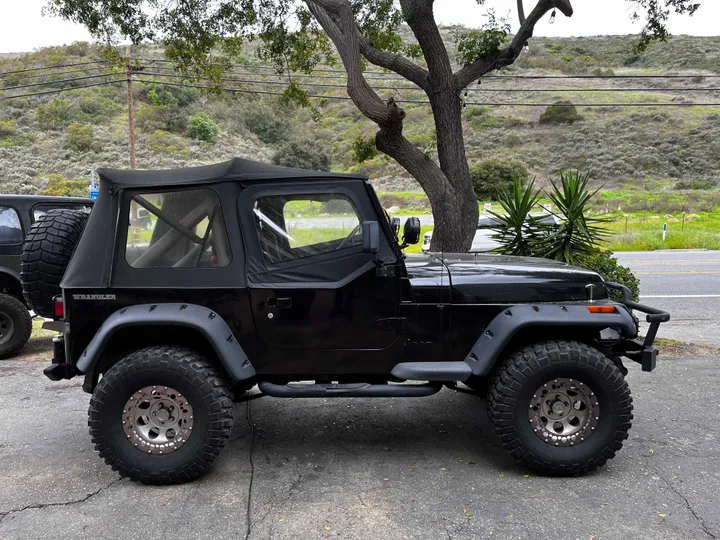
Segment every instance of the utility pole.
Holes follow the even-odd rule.
[[[129,132],[130,154],[130,168],[135,170],[136,166],[135,137],[135,124],[133,99],[132,82],[132,76],[133,70],[130,61],[130,46],[127,46],[126,53],[128,60],[126,67],[126,72],[128,95],[128,114]]]

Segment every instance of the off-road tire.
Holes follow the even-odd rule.
[[[620,450],[631,426],[633,405],[630,390],[617,365],[598,350],[585,344],[571,341],[549,341],[526,347],[507,358],[494,377],[488,394],[487,409],[491,425],[501,444],[519,463],[538,473],[555,476],[575,476],[594,470],[603,465]],[[569,378],[584,383],[594,390],[599,404],[599,419],[594,431],[584,440],[572,446],[556,447],[543,441],[535,433],[528,416],[528,408],[537,389],[555,378]]]
[[[21,279],[24,296],[29,307],[36,313],[44,317],[54,318],[53,298],[61,294],[60,282],[88,220],[88,213],[78,210],[54,209],[41,216],[31,227],[24,244],[22,254]]]
[[[0,294],[0,360],[12,357],[18,353],[26,344],[30,338],[32,327],[32,320],[26,306],[16,297],[6,294]]]
[[[97,452],[120,475],[145,484],[161,485],[182,483],[193,480],[206,473],[228,440],[233,426],[233,410],[232,395],[226,384],[209,362],[192,350],[170,346],[153,346],[136,351],[118,362],[104,374],[93,393],[89,409],[89,425],[91,438]],[[152,385],[164,385],[179,390],[192,408],[194,420],[192,432],[184,445],[173,452],[162,455],[148,454],[134,446],[123,431],[123,408],[127,401],[140,389]]]

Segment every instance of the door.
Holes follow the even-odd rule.
[[[351,350],[377,351],[391,347],[398,337],[398,312],[399,274],[395,267],[397,260],[385,236],[377,254],[363,252],[362,243],[362,221],[378,220],[362,181],[355,187],[314,183],[310,187],[296,188],[291,186],[246,190],[240,197],[240,212],[247,251],[247,277],[255,323],[259,336],[266,345],[274,349]]]

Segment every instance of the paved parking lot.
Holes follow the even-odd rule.
[[[572,479],[542,478],[527,474],[502,452],[492,438],[482,402],[472,396],[446,390],[426,399],[253,400],[250,411],[255,428],[252,471],[249,459],[251,440],[245,404],[237,404],[234,436],[209,475],[196,483],[170,487],[147,487],[119,479],[92,451],[86,424],[88,396],[81,392],[79,379],[54,384],[40,375],[45,363],[35,358],[0,362],[0,538],[139,538],[246,538],[249,483],[252,475],[251,538],[449,538],[712,539],[720,536],[720,453],[718,449],[720,394],[717,389],[720,365],[715,357],[663,358],[656,373],[646,374],[631,366],[629,380],[635,396],[635,424],[627,445],[609,466],[587,477]]]

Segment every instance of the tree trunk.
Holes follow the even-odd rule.
[[[466,252],[470,249],[477,226],[479,214],[477,199],[471,184],[462,128],[462,105],[459,97],[450,86],[451,82],[442,81],[444,88],[429,94],[436,127],[438,156],[441,169],[452,188],[451,196],[446,195],[439,200],[433,201],[428,193],[435,218],[435,227],[431,247],[434,251]]]

